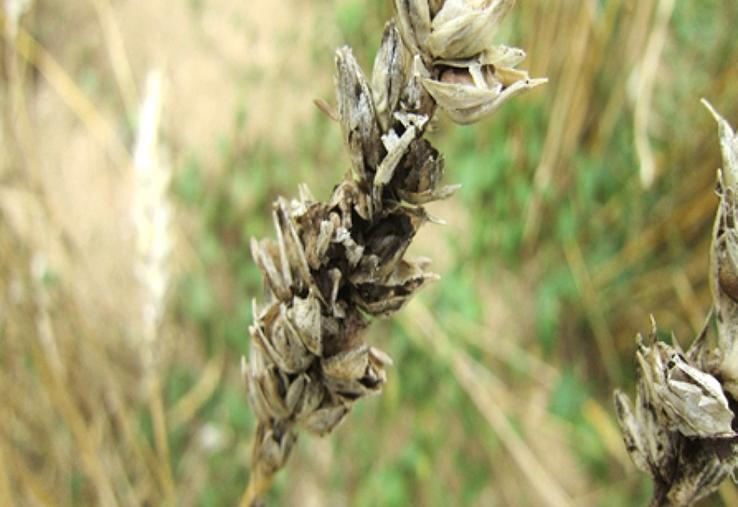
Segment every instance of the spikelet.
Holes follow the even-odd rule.
[[[431,2],[424,0],[395,0],[402,38],[413,53],[420,57],[427,69],[421,83],[433,98],[454,122],[461,124],[474,123],[494,112],[500,105],[515,95],[545,83],[547,79],[531,79],[526,72],[515,68],[525,57],[524,50],[493,44],[493,38],[500,21],[512,6],[515,0],[451,0]]]

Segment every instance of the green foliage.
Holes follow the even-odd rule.
[[[336,6],[335,16],[336,22],[344,38],[353,37],[361,33],[362,26],[365,24],[366,16],[370,11],[370,7],[367,2],[358,0],[348,0]]]
[[[549,409],[551,413],[563,419],[571,421],[581,421],[582,407],[584,403],[589,397],[587,388],[576,376],[572,371],[566,370],[561,376],[553,391]]]

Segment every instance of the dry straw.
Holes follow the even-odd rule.
[[[451,196],[458,186],[443,186],[444,160],[424,135],[438,106],[456,123],[472,123],[488,115],[509,98],[544,82],[514,68],[526,56],[522,50],[492,43],[498,24],[514,2],[510,0],[396,0],[397,19],[387,23],[370,82],[347,46],[337,50],[335,80],[340,123],[353,170],[335,188],[328,202],[317,201],[303,184],[298,200],[277,199],[272,210],[277,239],[252,240],[252,256],[264,275],[267,297],[265,304],[254,303],[251,351],[242,366],[250,403],[258,421],[253,447],[250,483],[241,502],[245,506],[256,505],[268,489],[275,473],[285,465],[297,438],[297,426],[319,435],[328,434],[341,422],[357,399],[380,392],[391,358],[362,340],[371,317],[387,317],[400,309],[414,293],[438,276],[428,270],[429,260],[407,258],[404,254],[421,225],[432,220],[422,205]]]
[[[675,340],[669,345],[658,340],[655,322],[651,333],[646,337],[639,336],[637,356],[640,375],[634,408],[627,396],[620,392],[615,392],[615,406],[627,449],[637,467],[650,474],[654,482],[653,506],[688,506],[715,491],[720,484],[738,465],[738,436],[733,425],[738,389],[738,344],[735,339],[738,327],[738,210],[735,206],[738,189],[738,139],[730,125],[705,101],[718,122],[724,167],[718,174],[718,194],[720,198],[712,238],[710,266],[710,280],[713,296],[713,309],[702,331],[686,352],[682,351]],[[708,337],[713,312],[717,326],[717,345],[712,345]]]

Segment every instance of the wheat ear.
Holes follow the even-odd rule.
[[[654,484],[653,507],[685,507],[715,491],[723,480],[738,466],[738,436],[734,424],[736,401],[738,397],[738,242],[736,195],[738,188],[738,138],[730,126],[707,102],[703,101],[718,121],[724,167],[718,174],[717,192],[720,199],[713,231],[710,259],[710,281],[713,297],[713,308],[702,331],[685,353],[681,350],[675,340],[669,345],[657,339],[655,321],[651,332],[646,338],[639,335],[637,354],[639,377],[634,408],[626,395],[618,391],[615,395],[615,407],[627,449],[637,467],[652,476]],[[717,326],[717,344],[713,346],[708,338],[713,312]]]
[[[250,482],[241,504],[253,507],[269,488],[275,473],[285,465],[297,437],[297,426],[321,436],[330,432],[343,420],[357,399],[378,393],[386,380],[385,368],[392,362],[387,355],[362,340],[371,317],[386,317],[399,310],[417,290],[438,277],[429,271],[427,259],[406,259],[405,252],[420,226],[432,220],[422,205],[452,195],[458,186],[441,186],[445,161],[424,135],[438,106],[458,123],[470,123],[488,115],[511,96],[545,82],[514,68],[525,56],[523,50],[492,44],[490,37],[513,1],[419,0],[396,0],[397,19],[387,23],[369,83],[348,46],[337,49],[335,81],[338,107],[336,112],[351,159],[351,170],[326,202],[317,201],[303,184],[298,200],[277,199],[272,210],[277,239],[252,240],[252,254],[265,279],[267,302],[254,305],[249,359],[241,362],[249,400],[258,421],[253,446]]]

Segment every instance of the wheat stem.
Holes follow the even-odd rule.
[[[249,482],[240,502],[240,507],[257,507],[261,498],[267,493],[270,488],[274,478],[274,473],[264,473],[257,467],[250,477]]]

